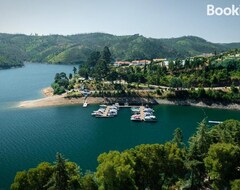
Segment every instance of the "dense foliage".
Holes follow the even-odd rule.
[[[35,35],[30,35],[30,36],[19,34],[0,34],[0,67],[5,67],[15,65],[21,65],[22,61],[72,64],[79,64],[85,62],[92,51],[100,51],[102,47],[106,46],[110,47],[113,57],[117,60],[150,59],[160,57],[175,58],[179,57],[180,58],[206,53],[221,52],[233,48],[239,48],[240,44],[216,44],[208,42],[201,38],[190,36],[178,38],[164,39],[160,39],[146,38],[140,35],[118,36],[100,33],[94,33],[90,34],[82,34],[66,36],[58,35],[41,36]]]
[[[116,151],[101,154],[98,158],[99,164],[95,173],[88,172],[84,175],[82,175],[80,168],[74,163],[65,160],[62,155],[58,153],[56,159],[56,163],[52,164],[44,162],[38,166],[27,171],[18,172],[11,187],[12,190],[30,190],[34,189],[48,190],[52,189],[57,190],[98,190],[137,190],[182,189],[200,189],[213,188],[217,190],[226,189],[230,189],[235,190],[239,188],[240,176],[240,142],[239,138],[240,134],[240,122],[235,120],[229,120],[210,128],[206,124],[204,119],[199,125],[195,134],[189,140],[189,146],[185,146],[182,140],[183,138],[180,128],[175,130],[173,140],[164,144],[140,145],[128,150],[122,152]]]

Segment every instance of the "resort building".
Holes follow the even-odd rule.
[[[121,66],[133,66],[131,65],[136,66],[144,66],[145,64],[149,64],[152,62],[149,60],[135,60],[131,62],[127,61],[116,61],[114,64],[114,66],[118,67]]]
[[[114,66],[118,66],[116,67],[121,66],[128,66],[132,63],[131,62],[125,61],[116,61],[114,64]]]
[[[131,62],[131,65],[139,66],[143,66],[147,64],[150,64],[152,62],[149,60],[135,60]]]

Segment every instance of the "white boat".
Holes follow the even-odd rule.
[[[91,114],[92,116],[103,115],[103,114],[105,111],[105,109],[101,108],[96,111],[93,111]]]
[[[119,107],[118,107],[114,105],[110,106],[110,110],[111,109],[119,110]]]
[[[132,107],[131,110],[133,112],[139,112],[140,110],[140,108],[138,107]]]
[[[149,115],[144,117],[144,121],[149,122],[156,122],[157,121],[156,116],[152,115]]]
[[[99,112],[104,113],[105,109],[100,109],[92,112],[95,113]]]
[[[94,116],[97,118],[103,118],[104,117],[103,114],[98,114]]]
[[[119,103],[115,103],[114,105],[119,108],[120,104],[119,106]]]
[[[100,105],[100,108],[106,108],[108,106],[106,105],[102,104],[104,105]]]
[[[110,109],[108,114],[111,115],[116,116],[118,113],[119,112],[115,109]]]
[[[117,113],[115,112],[111,112],[111,110],[108,114],[108,117],[113,117],[117,115]]]
[[[150,108],[146,108],[145,107],[144,112],[154,112],[154,110]]]
[[[88,105],[87,102],[84,102],[83,106],[85,109]]]
[[[220,121],[209,121],[209,123],[214,124],[220,124],[224,122]]]
[[[102,115],[104,113],[95,111],[92,113],[90,114],[93,116]]]

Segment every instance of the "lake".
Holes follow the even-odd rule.
[[[64,71],[68,74],[72,72],[73,66],[59,65],[35,64],[27,64],[22,68],[6,70],[0,70],[0,190],[8,190],[12,182],[17,171],[26,170],[32,167],[36,167],[39,163],[44,161],[53,162],[55,159],[56,152],[60,152],[68,159],[79,164],[83,172],[87,170],[95,171],[97,164],[97,158],[100,153],[112,150],[123,150],[144,143],[163,143],[171,139],[175,128],[180,127],[183,131],[185,143],[194,132],[198,123],[206,117],[210,120],[240,119],[240,112],[236,111],[212,109],[206,109],[194,107],[160,105],[154,107],[156,116],[158,117],[158,123],[136,123],[130,121],[131,111],[126,108],[122,108],[119,112],[118,116],[114,118],[95,118],[91,116],[91,112],[97,109],[98,105],[91,105],[87,108],[78,105],[28,109],[17,108],[13,107],[20,101],[34,99],[42,97],[41,89],[50,85],[53,81],[55,73]]]

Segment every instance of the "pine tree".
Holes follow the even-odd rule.
[[[68,190],[68,184],[69,178],[68,173],[66,169],[66,161],[63,156],[62,154],[58,153],[56,155],[56,164],[54,170],[55,170],[54,173],[53,177],[52,177],[47,185],[47,187],[50,183],[52,185],[47,189],[52,190]]]
[[[106,63],[109,64],[111,63],[111,53],[108,47],[106,46],[105,46],[102,52],[101,59],[105,60]]]
[[[177,144],[178,146],[179,147],[183,147],[184,145],[183,141],[183,137],[182,130],[180,128],[176,128],[173,135],[174,135],[172,142]]]

